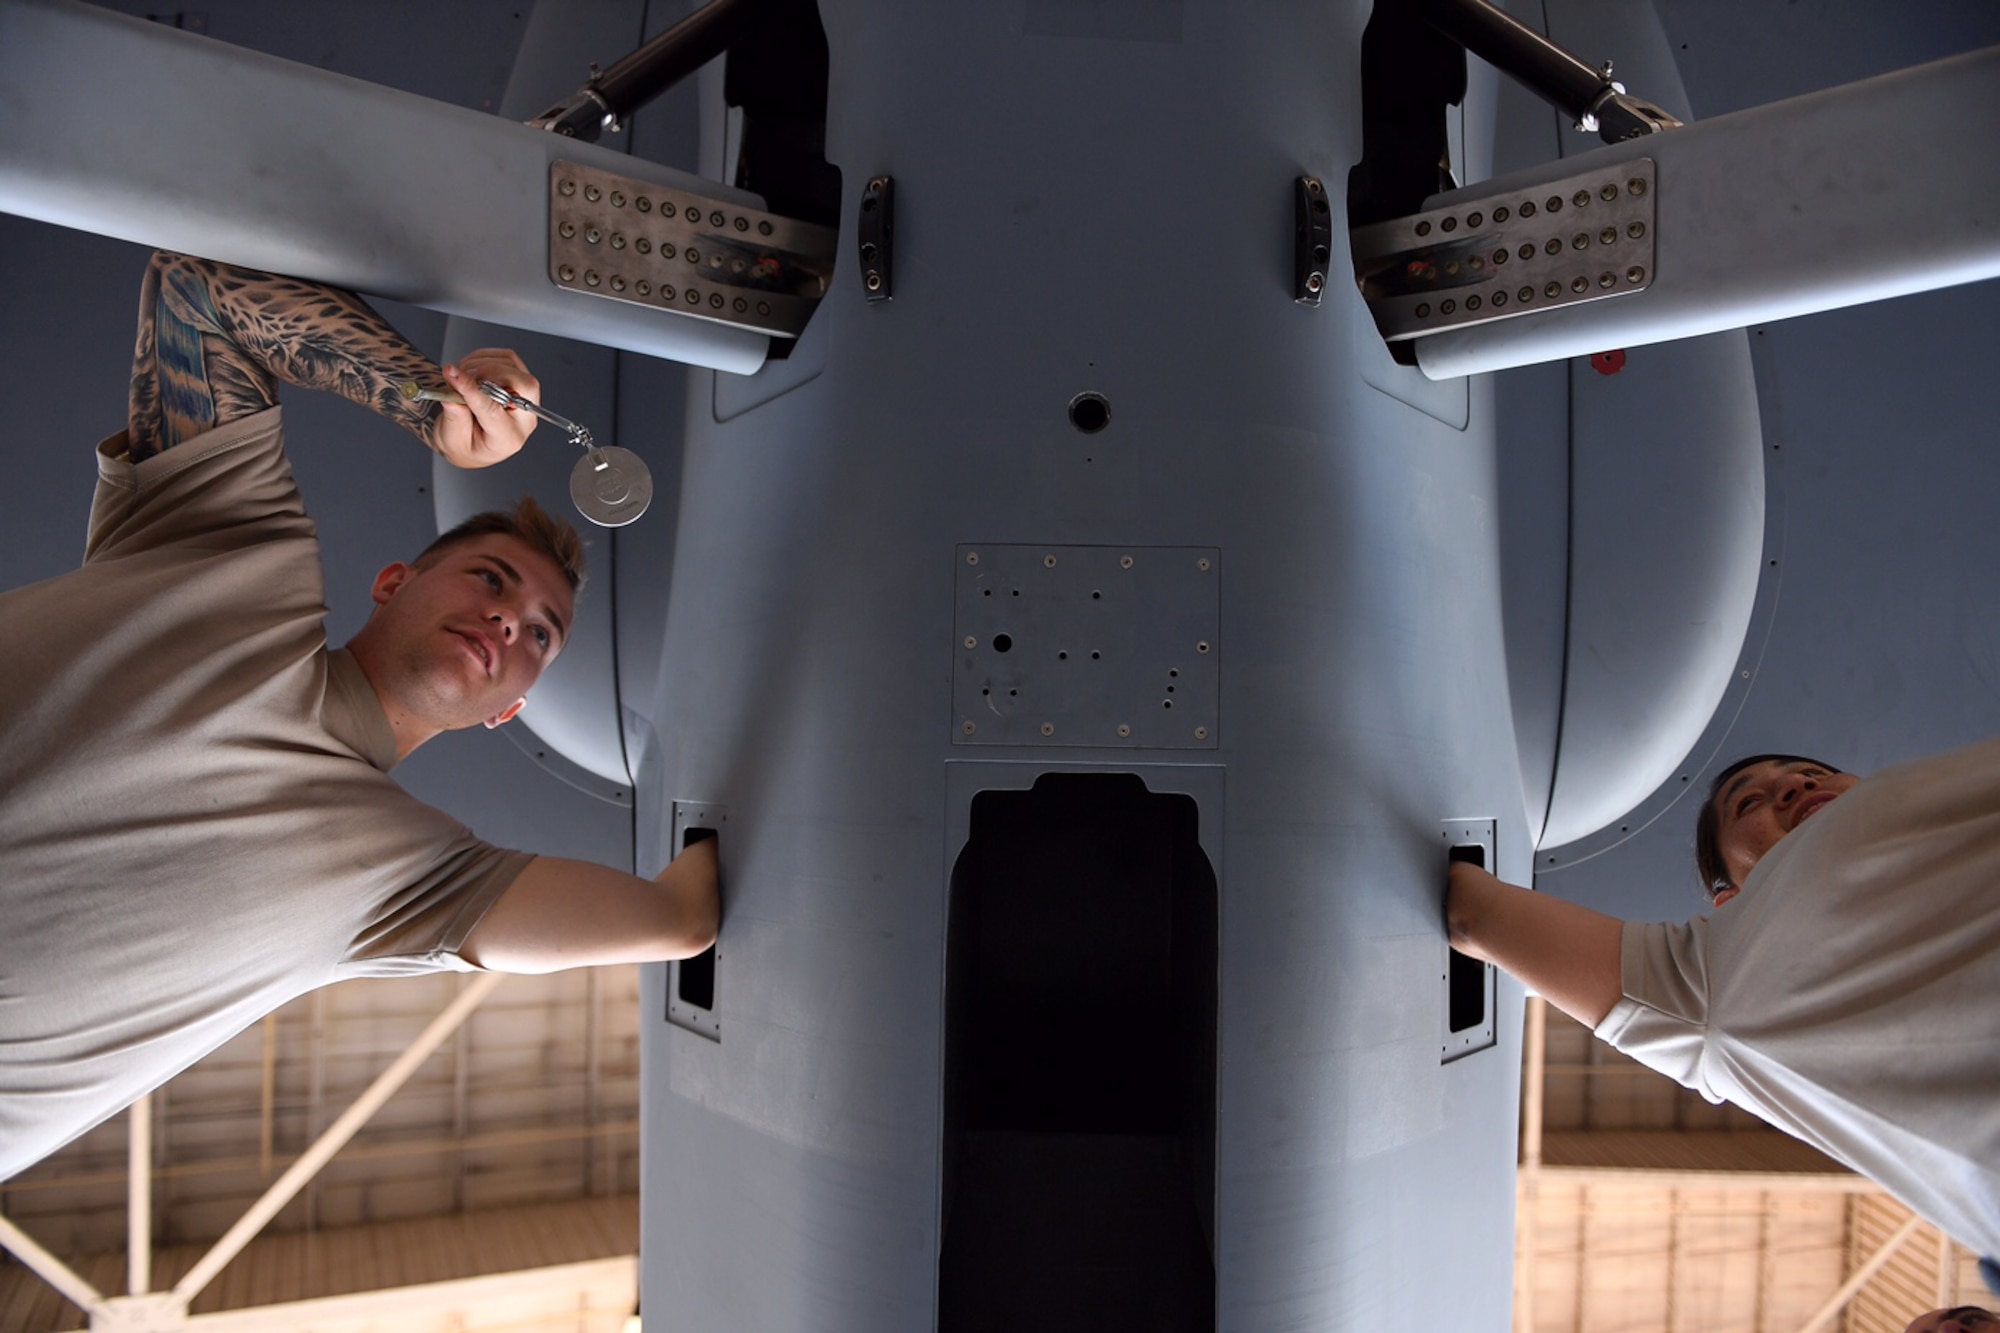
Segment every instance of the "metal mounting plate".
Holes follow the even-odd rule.
[[[965,545],[957,549],[953,739],[954,744],[1214,749],[1219,745],[1219,549],[1210,547],[1144,547]]]
[[[564,289],[752,329],[775,336],[796,337],[827,289],[833,271],[837,233],[827,228],[566,161],[556,161],[550,168],[549,277]]]
[[[1655,163],[1645,156],[1536,186],[1357,228],[1350,234],[1356,280],[1383,337],[1390,342],[1643,291],[1653,282],[1655,263]]]

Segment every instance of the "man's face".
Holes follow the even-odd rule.
[[[1734,776],[1715,797],[1717,816],[1717,848],[1736,885],[1742,885],[1758,862],[1779,840],[1860,781],[1855,775],[1835,772],[1808,761],[1767,761],[1752,765]],[[1736,895],[1737,889],[1726,889],[1716,895],[1717,905]]]
[[[2000,1333],[2000,1317],[1983,1308],[1974,1306],[1961,1306],[1950,1309],[1933,1311],[1919,1316],[1907,1326],[1906,1333]]]
[[[378,575],[372,595],[378,607],[364,632],[370,638],[373,657],[385,665],[388,679],[373,682],[389,704],[441,731],[482,723],[493,726],[512,717],[537,679],[562,648],[574,613],[573,595],[558,565],[526,542],[506,534],[489,534],[454,544],[432,554],[420,567],[393,564]]]

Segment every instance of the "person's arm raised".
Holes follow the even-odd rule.
[[[215,428],[276,405],[278,380],[339,394],[403,425],[457,467],[484,467],[517,453],[535,424],[532,414],[504,409],[477,390],[477,380],[488,379],[528,398],[539,399],[539,385],[512,351],[482,348],[441,371],[355,294],[337,288],[166,252],[154,253],[142,285],[129,414],[129,454],[135,463]],[[404,382],[459,391],[466,405],[409,400],[400,389]]]
[[[1572,1017],[1595,1029],[1622,997],[1621,968],[1622,921],[1572,903],[1507,884],[1468,862],[1450,866],[1447,918],[1451,946],[1469,956],[1491,962],[1513,975]]]
[[[583,966],[668,960],[696,955],[714,943],[719,922],[717,841],[711,840],[689,845],[652,881],[589,862],[541,856],[529,864],[467,937],[459,952],[464,959],[488,970],[513,973],[543,973]]]

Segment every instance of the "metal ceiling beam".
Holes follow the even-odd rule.
[[[322,282],[455,314],[743,374],[762,366],[769,340],[761,333],[679,311],[564,290],[551,280],[549,204],[552,166],[559,160],[629,176],[738,210],[761,208],[758,196],[624,154],[68,0],[3,0],[0,20],[0,210],[117,238]]]

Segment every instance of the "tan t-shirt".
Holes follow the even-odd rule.
[[[1991,741],[1872,775],[1779,842],[1757,865],[1739,897],[1707,919],[1680,926],[1627,923],[1622,936],[1624,998],[1596,1029],[1599,1037],[1710,1098],[1739,1105],[1850,1165],[1983,1254],[2000,1254],[2000,741]]]
[[[458,822],[410,797],[386,775],[396,756],[392,733],[366,678],[346,652],[327,652],[319,549],[282,450],[279,409],[270,409],[135,465],[125,459],[123,434],[102,444],[85,564],[59,578],[0,594],[0,1173],[8,1177],[169,1078],[288,999],[342,977],[470,968],[456,952],[471,929],[532,857],[483,844]]]

